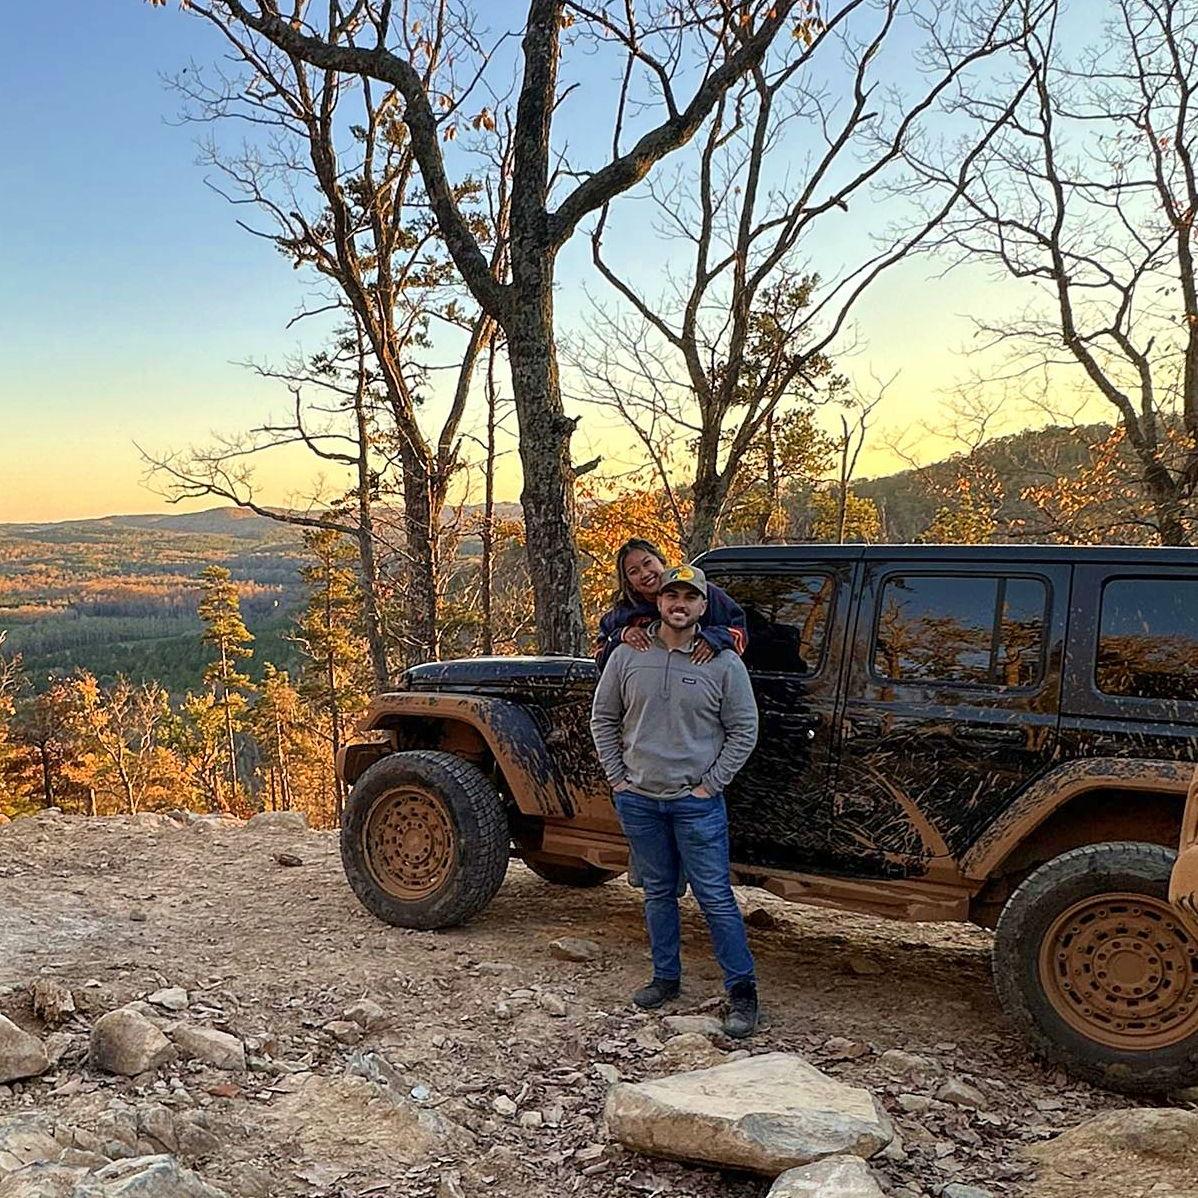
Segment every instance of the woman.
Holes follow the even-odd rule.
[[[616,585],[612,608],[601,618],[595,656],[601,671],[617,645],[624,643],[638,651],[646,651],[650,645],[647,627],[658,618],[657,597],[662,577],[667,568],[664,554],[650,541],[634,537],[619,548],[616,558]],[[708,583],[708,607],[700,623],[693,659],[696,664],[703,664],[727,648],[743,655],[747,640],[745,612],[724,590]]]

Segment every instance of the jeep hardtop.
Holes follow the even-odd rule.
[[[1041,1053],[1093,1082],[1128,1091],[1164,1091],[1198,1083],[1198,550],[1062,546],[801,546],[719,548],[696,562],[745,608],[749,639],[745,657],[760,711],[759,747],[727,793],[734,880],[795,901],[911,920],[969,920],[995,929],[994,981],[1005,1010]],[[588,731],[595,663],[571,658],[510,657],[427,663],[407,670],[395,691],[376,697],[337,767],[352,788],[341,831],[347,878],[365,907],[390,924],[433,929],[467,920],[488,905],[514,854],[548,882],[579,888],[604,884],[627,868],[627,850]]]

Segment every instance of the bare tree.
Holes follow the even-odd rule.
[[[276,0],[216,0],[208,5],[189,0],[189,9],[264,37],[284,54],[321,70],[381,82],[420,169],[430,209],[459,273],[484,312],[505,330],[520,433],[524,510],[539,637],[544,652],[582,653],[585,643],[574,541],[573,467],[569,446],[575,423],[563,412],[554,332],[553,293],[557,255],[583,220],[645,177],[657,162],[689,142],[727,91],[758,66],[799,5],[799,0],[721,0],[703,5],[606,0],[593,10],[561,0],[529,0],[522,32],[514,142],[511,225],[508,248],[512,282],[497,279],[457,188],[449,181],[445,150],[475,89],[469,82],[455,93],[429,81],[421,68],[428,51],[420,29],[413,35],[413,4],[388,0],[332,0],[320,9],[298,0],[283,11]],[[563,50],[574,37],[589,36],[616,48],[624,65],[616,109],[636,104],[641,132],[627,149],[617,142],[611,157],[595,169],[567,165],[551,146],[554,117],[563,99],[558,83]],[[559,200],[552,202],[554,183],[567,181]],[[482,78],[489,55],[480,53],[478,71]]]
[[[265,230],[242,223],[324,282],[317,301],[299,315],[342,313],[348,329],[332,352],[288,371],[264,371],[284,378],[294,387],[338,378],[362,393],[355,408],[360,427],[349,430],[350,453],[330,449],[305,433],[297,390],[295,423],[252,445],[233,445],[237,457],[284,443],[301,442],[322,458],[356,471],[353,530],[361,548],[365,600],[377,604],[377,578],[365,462],[371,437],[380,437],[398,469],[403,516],[404,633],[412,659],[438,655],[439,524],[451,479],[458,467],[459,431],[476,362],[496,327],[490,314],[463,312],[455,269],[444,248],[421,186],[411,140],[397,117],[398,95],[369,79],[352,79],[328,67],[315,67],[235,20],[222,5],[192,5],[226,40],[235,69],[204,73],[189,69],[173,82],[189,103],[188,119],[211,124],[228,120],[246,128],[252,140],[233,152],[209,136],[203,158],[215,173],[217,189],[237,206],[251,205],[271,222]],[[427,90],[453,95],[455,62],[476,47],[469,25],[452,18],[445,3],[420,7],[421,19],[397,28]],[[437,430],[426,435],[419,415],[428,398],[430,330],[435,321],[463,327],[464,342],[447,411]],[[492,241],[491,270],[501,259],[498,235],[507,218],[507,181],[499,183],[499,203],[489,222],[477,207],[483,185],[470,178],[455,189],[454,198],[481,244]],[[181,495],[202,492],[222,463],[220,452],[204,452],[196,462],[173,462]],[[381,635],[372,635],[376,680],[385,686],[387,672]],[[333,21],[328,30],[333,46],[351,45],[349,27]],[[479,118],[479,126],[496,127],[490,112]],[[348,531],[345,518],[321,523]],[[373,421],[363,422],[369,389]],[[206,493],[231,497],[223,485]],[[356,355],[357,374],[346,368]]]
[[[840,433],[832,437],[836,462],[836,542],[843,545],[846,539],[852,480],[855,476],[860,456],[865,444],[874,412],[883,399],[894,378],[879,382],[873,395],[857,394],[844,404],[839,415]]]
[[[693,164],[649,185],[659,237],[685,246],[689,262],[657,297],[636,286],[605,254],[606,206],[591,238],[595,264],[623,302],[614,313],[599,307],[600,325],[577,358],[586,397],[614,409],[632,428],[671,489],[678,441],[683,442],[689,503],[683,541],[691,556],[711,547],[751,445],[784,409],[842,393],[845,385],[827,358],[872,284],[930,235],[956,204],[973,162],[1000,130],[1029,81],[1016,75],[1003,102],[976,122],[958,151],[957,173],[935,205],[901,231],[891,211],[871,202],[878,188],[905,177],[904,149],[926,139],[974,86],[1017,50],[1040,8],[1008,0],[963,5],[945,0],[840,0],[803,21],[716,103]],[[851,223],[854,249],[823,280],[814,264],[818,242],[838,239]],[[893,81],[893,55],[899,46],[921,67],[906,95]],[[705,30],[713,39],[731,36],[722,30]],[[624,33],[610,20],[611,37]]]
[[[1021,54],[1034,82],[1011,121],[979,158],[960,205],[939,241],[957,262],[980,260],[1027,285],[1037,296],[1019,319],[978,319],[989,345],[1006,346],[1012,353],[1008,379],[1057,368],[1077,370],[1091,394],[1109,402],[1135,459],[1160,542],[1189,545],[1195,536],[1194,496],[1198,481],[1198,280],[1195,276],[1194,217],[1198,203],[1198,8],[1175,0],[1105,0],[1106,29],[1096,45],[1074,55],[1062,30],[1062,15],[1027,32]],[[922,186],[945,187],[953,180],[941,161],[915,153],[909,157]],[[966,99],[965,110],[977,118],[991,115],[996,101],[981,93]]]

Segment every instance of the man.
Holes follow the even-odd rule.
[[[641,653],[626,645],[617,646],[600,678],[593,704],[591,727],[600,761],[614,792],[616,809],[643,876],[645,916],[653,958],[653,979],[632,997],[641,1008],[654,1008],[679,995],[681,974],[680,927],[677,886],[683,870],[707,921],[716,957],[723,971],[730,1007],[725,1033],[738,1038],[752,1034],[759,1018],[754,966],[742,917],[731,890],[725,790],[754,748],[757,735],[757,711],[746,668],[736,653],[724,652],[700,667],[691,661],[697,625],[707,608],[707,584],[702,570],[684,565],[665,572],[657,599],[659,620],[650,627],[651,647]]]

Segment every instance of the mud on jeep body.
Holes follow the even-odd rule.
[[[1063,547],[790,547],[717,549],[699,563],[746,608],[749,636],[746,656],[762,719],[758,748],[727,794],[735,877],[791,900],[913,920],[970,920],[995,928],[995,984],[1006,1011],[1043,1054],[1097,1083],[1132,1091],[1159,1091],[1198,1083],[1198,551]],[[512,851],[549,882],[578,886],[602,885],[627,867],[627,851],[588,734],[594,664],[566,658],[494,658],[420,665],[406,672],[397,692],[377,696],[360,727],[369,737],[345,749],[338,769],[353,788],[341,837],[347,875],[364,905],[390,923],[429,928],[468,919],[491,901]]]

